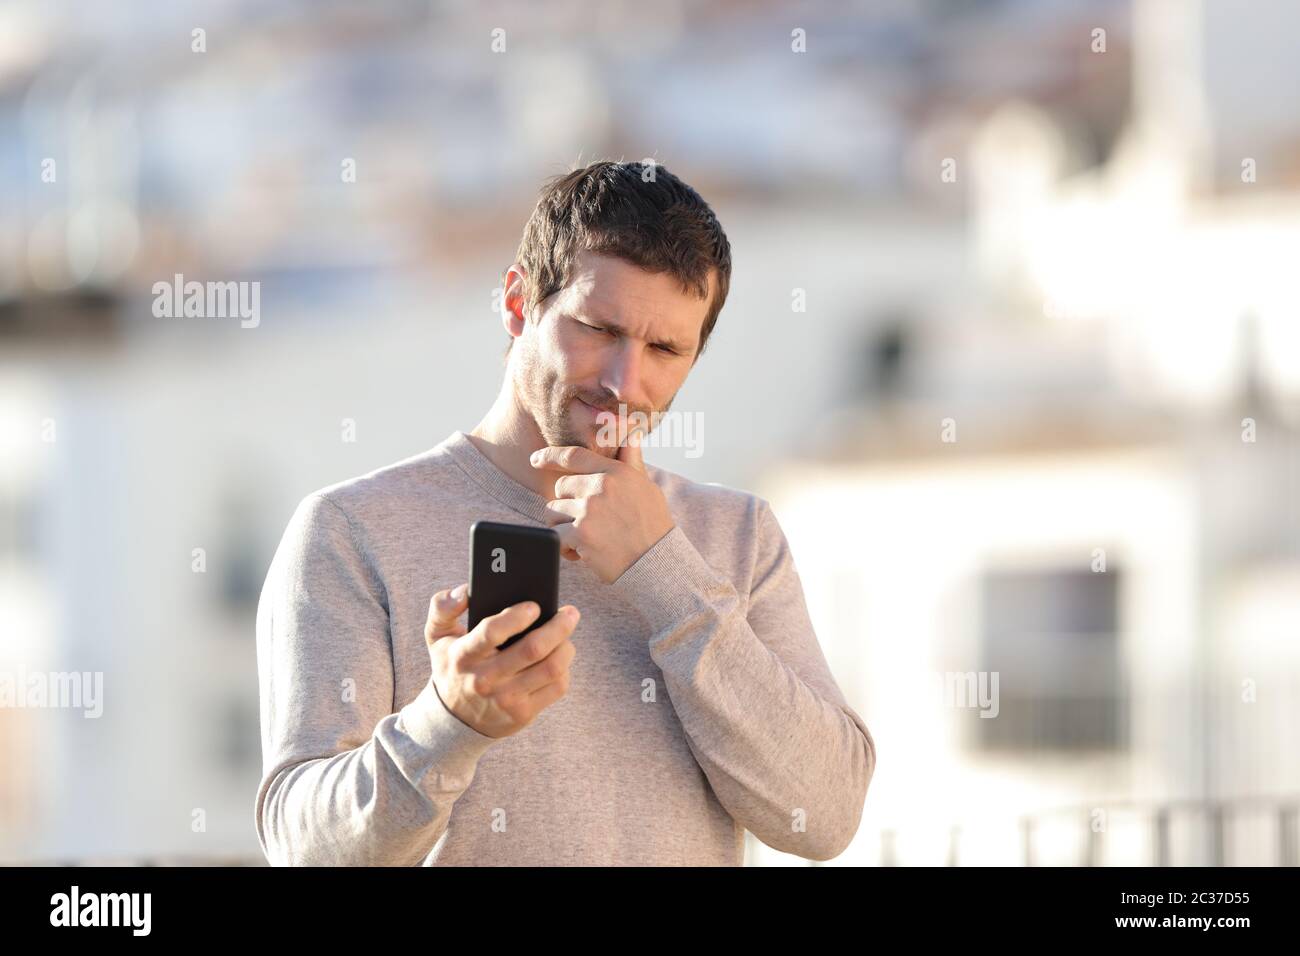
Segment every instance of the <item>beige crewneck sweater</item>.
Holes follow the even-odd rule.
[[[560,601],[581,609],[569,693],[518,734],[497,740],[478,733],[444,708],[434,688],[423,632],[432,593],[468,579],[469,525],[480,519],[544,526],[544,498],[503,473],[459,430],[427,452],[309,494],[297,505],[270,567],[256,615],[264,771],[254,808],[260,844],[274,865],[741,865],[744,828],[773,848],[823,861],[842,853],[857,830],[875,763],[875,744],[862,719],[846,704],[817,643],[789,546],[767,501],[744,491],[696,482],[646,463],[647,472],[665,494],[677,525],[612,584],[604,584],[583,562],[561,561]]]

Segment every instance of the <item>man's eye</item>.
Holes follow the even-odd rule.
[[[590,330],[612,335],[617,334],[608,328],[591,325],[591,323],[579,322],[579,324]],[[676,350],[666,346],[655,344],[654,348],[665,354],[672,355],[678,354]]]

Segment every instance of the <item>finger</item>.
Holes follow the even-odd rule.
[[[545,510],[545,517],[548,524],[555,525],[572,522],[586,513],[586,503],[577,499],[555,499],[546,503]]]
[[[596,443],[601,448],[617,448],[619,444],[619,420],[616,412],[604,411],[597,415],[598,426],[596,433]]]
[[[544,658],[538,662],[526,667],[513,677],[503,682],[499,689],[499,693],[517,695],[530,694],[552,682],[560,680],[565,676],[576,653],[576,647],[571,639],[565,638]]]
[[[577,561],[581,560],[581,556],[574,550],[570,548],[567,548],[562,552],[562,556],[566,559],[572,561]]]
[[[432,596],[425,632],[426,640],[431,641],[448,636],[462,636],[466,631],[459,619],[466,607],[468,599],[468,583],[452,588],[438,591]]]
[[[571,636],[580,616],[576,608],[571,605],[565,605],[548,621],[480,667],[479,672],[486,677],[489,688],[495,688],[546,657],[563,641]]]
[[[600,491],[602,485],[606,480],[602,474],[564,474],[555,481],[555,497],[572,499],[590,496]]]
[[[587,448],[579,446],[564,446],[554,447],[548,446],[534,452],[530,459],[530,465],[539,470],[556,470],[587,474],[610,471],[617,467],[611,460]]]
[[[536,602],[524,601],[513,605],[480,621],[470,636],[464,651],[465,659],[471,662],[494,657],[500,644],[529,627],[538,617],[540,609]]]
[[[619,450],[617,456],[618,460],[628,464],[640,471],[644,472],[645,470],[641,444],[643,437],[640,427],[629,431],[626,443]]]
[[[578,531],[574,522],[555,524],[552,528],[560,538],[562,553],[566,551],[572,552],[580,558],[581,554]]]
[[[567,691],[567,681],[555,681],[530,694],[527,701],[535,711],[539,712],[559,700]]]

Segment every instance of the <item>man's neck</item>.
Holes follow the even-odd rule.
[[[557,474],[539,471],[531,466],[529,459],[533,451],[548,446],[531,416],[526,414],[515,401],[507,384],[480,423],[467,436],[483,454],[506,475],[549,500],[554,499],[554,486]]]

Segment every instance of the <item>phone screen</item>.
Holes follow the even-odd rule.
[[[497,650],[504,650],[554,616],[558,608],[560,545],[558,533],[549,528],[478,520],[470,528],[470,559],[468,625],[470,631],[483,619],[523,601],[536,601],[542,612],[525,631],[508,638]]]

